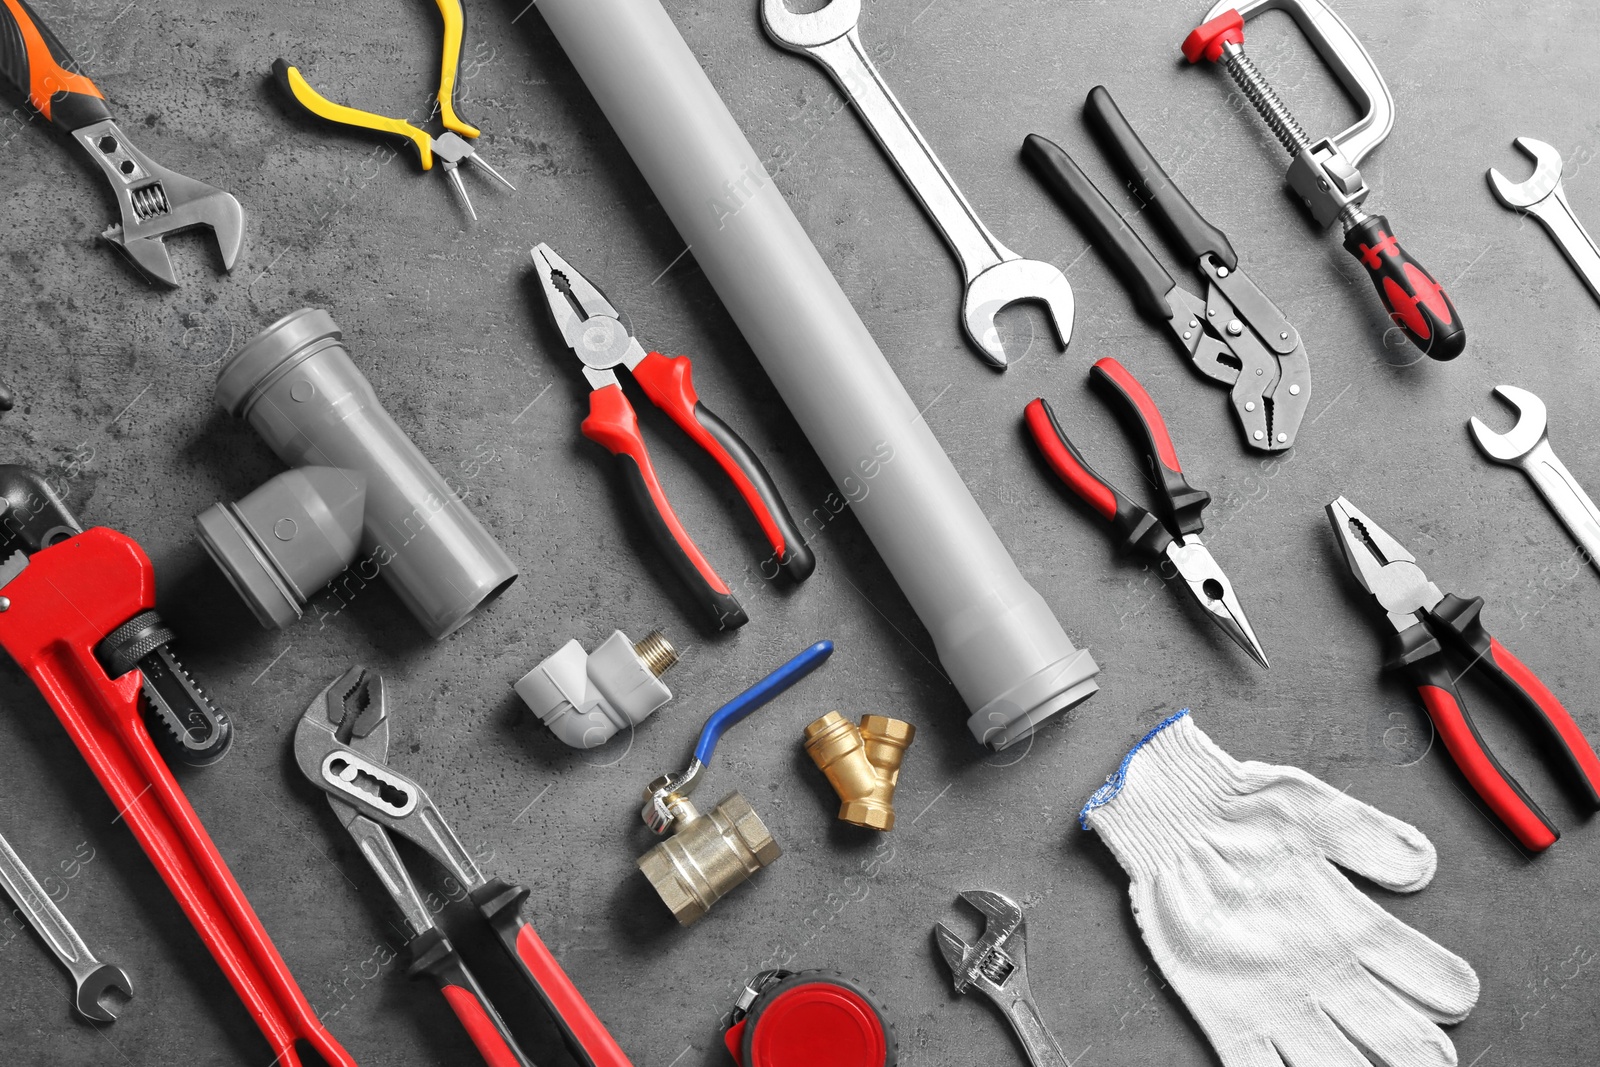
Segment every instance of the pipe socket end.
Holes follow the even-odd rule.
[[[865,715],[858,726],[833,710],[805,728],[805,747],[809,756],[828,779],[841,801],[838,818],[846,823],[880,831],[892,830],[895,822],[893,799],[904,754],[916,735],[913,724],[879,715]]]

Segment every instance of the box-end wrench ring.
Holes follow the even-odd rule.
[[[1547,409],[1542,400],[1527,390],[1500,384],[1494,392],[1519,412],[1517,424],[1506,434],[1496,433],[1474,415],[1468,424],[1479,449],[1491,460],[1523,470],[1582,547],[1590,563],[1600,570],[1600,511],[1550,446],[1547,434]]]
[[[121,968],[97,961],[79,935],[6,839],[0,834],[0,884],[73,977],[75,984],[75,1008],[84,1017],[96,1022],[113,1022],[118,1016],[103,1003],[111,992],[118,992],[125,998],[133,996],[131,982]]]
[[[1000,309],[1028,299],[1045,305],[1062,347],[1070,341],[1075,304],[1070,284],[1059,269],[1048,263],[1021,259],[989,232],[873,65],[857,33],[862,0],[835,0],[815,12],[794,13],[780,0],[763,0],[762,13],[765,30],[777,44],[818,61],[840,86],[951,246],[961,265],[965,286],[961,321],[968,338],[988,361],[1002,368],[1009,362],[994,321]]]
[[[1511,183],[1497,169],[1491,168],[1487,172],[1491,189],[1503,205],[1514,210],[1531,214],[1545,226],[1596,299],[1600,301],[1600,249],[1573,212],[1562,185],[1563,161],[1558,151],[1547,143],[1527,137],[1516,137],[1514,144],[1535,161],[1535,171],[1531,177],[1520,183]]]

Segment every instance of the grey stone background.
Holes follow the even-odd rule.
[[[1435,883],[1410,898],[1373,891],[1392,911],[1474,962],[1484,983],[1479,1008],[1453,1032],[1463,1065],[1538,1067],[1587,1059],[1596,1035],[1596,837],[1496,704],[1480,699],[1482,731],[1568,834],[1531,861],[1468,799],[1409,690],[1380,674],[1379,629],[1337,560],[1321,505],[1343,492],[1406,542],[1441,587],[1489,598],[1488,625],[1543,676],[1596,738],[1596,576],[1520,474],[1479,459],[1463,428],[1474,410],[1508,427],[1489,388],[1509,381],[1546,398],[1557,451],[1580,479],[1600,489],[1600,442],[1582,421],[1594,398],[1596,306],[1542,231],[1498,206],[1483,182],[1488,165],[1526,175],[1512,136],[1535,135],[1563,151],[1573,205],[1600,225],[1594,43],[1600,12],[1586,3],[1340,3],[1397,97],[1398,127],[1364,168],[1378,209],[1455,296],[1473,340],[1457,363],[1430,364],[1391,336],[1359,267],[1284,194],[1285,159],[1218,70],[1187,69],[1176,50],[1203,5],[1139,2],[870,0],[862,32],[893,86],[991,229],[1015,250],[1065,267],[1078,295],[1077,332],[1063,354],[1031,310],[1004,319],[1022,360],[1001,376],[965,347],[956,322],[960,276],[936,233],[819,68],[768,43],[751,0],[669,0],[668,8],[1026,573],[1102,666],[1102,692],[1021,752],[982,753],[918,623],[848,512],[817,530],[818,573],[792,593],[763,586],[756,530],[679,433],[642,403],[647,436],[680,514],[724,576],[749,582],[750,625],[730,636],[703,635],[636,536],[601,451],[578,436],[586,390],[530,289],[528,248],[545,239],[612,294],[649,348],[692,354],[700,391],[763,455],[797,515],[823,506],[831,483],[531,4],[471,1],[461,111],[486,130],[480,151],[519,187],[514,195],[467,176],[482,222],[466,227],[441,180],[389,148],[316,125],[286,107],[266,73],[284,55],[330,97],[424,117],[435,80],[440,28],[432,4],[393,2],[161,5],[135,0],[39,2],[132,134],[157,161],[233,191],[247,210],[246,252],[230,277],[201,238],[173,240],[182,289],[148,289],[97,237],[111,202],[71,144],[19,110],[0,120],[6,180],[0,198],[0,367],[21,400],[0,422],[0,457],[53,471],[82,520],[127,531],[150,552],[184,659],[240,727],[227,762],[179,777],[308,996],[360,1063],[402,1066],[478,1061],[436,992],[403,978],[397,915],[287,753],[295,717],[351,661],[385,670],[394,702],[394,764],[421,780],[491,870],[532,886],[533,923],[639,1067],[723,1064],[718,1020],[747,978],[768,965],[838,968],[871,984],[892,1009],[905,1065],[1020,1064],[1010,1033],[986,1003],[955,998],[928,934],[964,888],[993,887],[1026,902],[1033,991],[1075,1065],[1216,1062],[1138,940],[1116,862],[1073,816],[1143,730],[1181,705],[1236,756],[1296,764],[1424,829],[1441,856]],[[522,567],[522,579],[490,611],[444,642],[430,644],[381,585],[273,634],[259,629],[195,544],[191,517],[214,501],[239,497],[281,468],[264,446],[210,403],[218,363],[263,325],[304,304],[329,307],[381,398]],[[12,665],[0,666],[0,824],[99,953],[129,970],[139,991],[119,1022],[97,1029],[71,1016],[66,975],[15,921],[0,930],[0,1030],[10,1064],[267,1064],[266,1046],[41,698]],[[1026,132],[1055,137],[1110,191],[1117,185],[1078,117],[1084,93],[1102,81],[1199,208],[1231,236],[1248,270],[1304,333],[1313,362],[1313,402],[1296,451],[1268,462],[1241,449],[1222,393],[1189,371],[1018,161]],[[1018,430],[1023,403],[1047,395],[1105,474],[1133,485],[1135,460],[1084,374],[1108,353],[1129,364],[1165,409],[1187,470],[1215,496],[1207,536],[1274,662],[1260,671],[1154,575],[1116,557],[1088,513],[1047,481]],[[828,666],[727,737],[705,791],[743,790],[772,828],[786,855],[688,931],[678,930],[632,864],[651,842],[636,813],[643,783],[683,764],[706,713],[809,642],[837,642]],[[684,650],[671,705],[635,733],[585,755],[564,748],[521,711],[509,684],[570,636],[591,645],[619,625],[635,636],[661,625]],[[899,790],[900,827],[880,838],[835,823],[833,797],[798,745],[802,724],[831,708],[903,716],[919,726]],[[1354,113],[1288,20],[1269,15],[1251,24],[1251,49],[1314,134],[1342,129]],[[559,1063],[548,1034],[529,1016],[534,1055]],[[441,874],[414,856],[421,884],[443,892]]]

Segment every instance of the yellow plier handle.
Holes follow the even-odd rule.
[[[465,16],[461,0],[436,0],[444,25],[444,33],[440,79],[437,97],[441,120],[445,128],[469,138],[477,138],[481,131],[456,114],[454,98],[464,40]]]
[[[289,95],[308,112],[334,123],[407,138],[416,147],[423,171],[431,169],[433,164],[433,138],[425,131],[403,120],[346,106],[327,99],[315,90],[294,66],[281,58],[272,64],[275,77]],[[456,0],[440,0],[441,7]]]

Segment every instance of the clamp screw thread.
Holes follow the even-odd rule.
[[[650,632],[633,645],[634,652],[655,676],[659,677],[679,661],[679,653],[660,630]]]
[[[1293,157],[1310,148],[1312,141],[1259,69],[1239,45],[1231,42],[1225,42],[1222,47],[1222,58],[1227,71],[1270,128],[1285,150]]]

